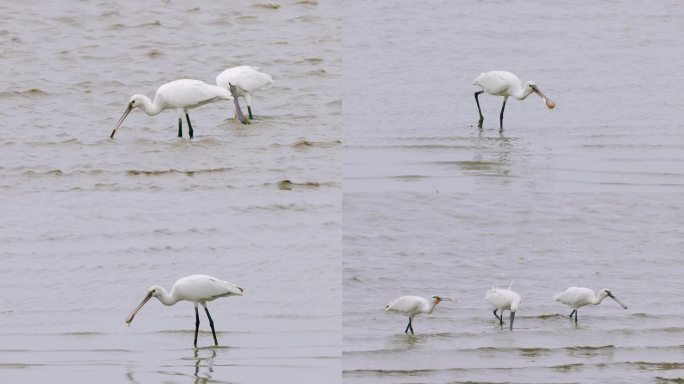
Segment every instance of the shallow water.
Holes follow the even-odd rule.
[[[684,136],[677,74],[683,73],[684,11],[678,2],[660,0],[641,7],[583,1],[567,5],[544,2],[374,2],[346,1],[342,4],[295,0],[280,3],[248,2],[237,4],[142,2],[0,5],[0,60],[6,73],[0,88],[4,126],[0,160],[2,293],[6,304],[0,312],[0,378],[2,382],[277,382],[332,383],[342,379],[348,383],[549,382],[611,383],[676,380],[684,377],[681,281],[683,236]],[[223,68],[242,64],[257,65],[277,80],[254,98],[255,121],[247,127],[235,122],[231,103],[210,105],[191,111],[195,139],[176,139],[177,116],[170,110],[152,118],[139,111],[131,113],[113,141],[107,138],[132,93],[151,95],[160,84],[179,78],[197,78],[211,83]],[[247,294],[209,303],[221,346],[215,349],[203,314],[198,350],[192,348],[194,313],[187,302],[168,307],[151,300],[128,328],[123,321],[153,283],[169,288],[178,277],[205,272],[244,286]],[[499,97],[481,96],[485,127],[479,131],[471,81],[483,70],[508,69],[537,84],[558,106],[551,112],[533,95],[523,102],[509,99],[503,132],[498,130]],[[414,336],[404,335],[405,318],[382,311],[391,299],[404,294],[452,296],[460,302],[441,304],[432,315],[417,317]],[[626,311],[610,300],[580,310],[578,327],[565,318],[571,310],[552,300],[554,294],[571,285],[610,289],[630,307]],[[509,285],[524,297],[512,332],[500,328],[483,298],[489,287]],[[344,269],[340,286],[340,234]]]
[[[335,382],[340,378],[340,290],[339,279],[341,108],[340,10],[334,4],[305,1],[282,1],[279,7],[267,3],[245,2],[228,6],[211,3],[125,2],[116,3],[30,4],[5,2],[0,8],[5,20],[0,26],[0,59],[6,75],[0,89],[2,122],[0,177],[3,212],[0,222],[2,273],[0,288],[6,303],[0,313],[0,376],[3,382],[134,382],[272,382]],[[275,77],[275,83],[252,99],[256,119],[247,127],[234,121],[232,104],[213,104],[191,111],[195,139],[176,139],[177,115],[172,110],[150,117],[139,111],[131,113],[113,141],[107,137],[134,92],[152,97],[157,86],[180,77],[198,78],[210,83],[223,68],[242,64],[256,65]],[[208,323],[202,313],[198,351],[192,349],[194,310],[187,302],[166,308],[155,300],[145,306],[128,329],[123,321],[153,283],[169,288],[177,278],[194,273],[208,273],[245,287],[245,296],[218,300],[209,304],[221,347],[213,349]]]
[[[684,130],[681,102],[671,74],[683,73],[684,11],[676,1],[657,1],[643,7],[625,7],[613,3],[481,2],[473,3],[433,2],[428,6],[408,1],[382,4],[351,1],[345,3],[344,57],[343,280],[343,379],[350,383],[538,382],[642,382],[683,378],[681,250],[684,224],[681,195],[684,191]],[[481,71],[506,69],[535,82],[558,106],[550,112],[534,94],[524,101],[508,99],[503,133],[497,129],[501,98],[483,95],[480,100],[485,118],[483,131],[478,130],[473,80]],[[630,309],[624,310],[611,300],[580,309],[578,328],[567,319],[570,309],[552,300],[553,295],[572,285],[611,289]],[[414,322],[415,336],[404,335],[407,318],[382,311],[388,302],[401,295],[438,295],[457,297],[459,303],[441,303],[432,315],[418,316]],[[507,287],[512,280],[522,300],[513,331],[501,330],[483,296],[491,286]],[[363,97],[356,97],[363,83]]]

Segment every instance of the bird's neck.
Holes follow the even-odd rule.
[[[153,103],[149,98],[143,96],[142,100],[143,106],[142,108],[145,113],[151,116],[153,116],[161,112],[162,111],[161,104],[157,98],[155,96],[155,99]]]
[[[600,304],[607,296],[603,296],[599,295],[600,296],[596,296],[593,300],[593,304],[596,305]]]
[[[428,309],[426,312],[426,314],[431,314],[434,310],[438,303],[434,301],[433,301],[429,304]]]
[[[179,301],[172,292],[170,295],[166,290],[162,288],[158,288],[159,290],[159,294],[157,297],[160,302],[167,306],[170,306],[174,304]]]
[[[513,94],[512,96],[519,100],[523,100],[527,98],[533,91],[531,87],[526,83],[525,83],[522,88],[518,88]]]

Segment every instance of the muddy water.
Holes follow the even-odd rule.
[[[339,263],[341,97],[340,17],[336,5],[297,1],[283,2],[278,6],[256,2],[233,4],[122,1],[117,3],[25,4],[6,2],[0,8],[5,20],[0,25],[0,54],[4,75],[0,91],[2,122],[0,184],[3,212],[0,222],[2,273],[0,289],[5,300],[0,316],[0,376],[3,382],[227,382],[333,382],[340,377],[340,306]],[[132,93],[152,96],[159,85],[178,78],[196,78],[211,83],[222,69],[241,64],[255,65],[276,78],[275,84],[253,97],[254,122],[247,127],[235,122],[231,104],[213,104],[191,111],[195,139],[176,139],[177,113],[169,110],[151,118],[140,111],[131,113],[113,141],[107,138]],[[128,329],[123,321],[153,283],[169,288],[177,278],[196,273],[210,274],[245,287],[245,296],[218,300],[209,304],[221,347],[214,348],[207,322],[203,315],[198,350],[192,349],[194,310],[187,302],[168,307],[151,300]]]

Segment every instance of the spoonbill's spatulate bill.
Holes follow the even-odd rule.
[[[249,118],[253,119],[251,104],[251,96],[258,90],[269,84],[273,83],[273,77],[267,73],[260,72],[259,68],[250,66],[237,66],[225,70],[216,77],[216,85],[224,88],[228,88],[230,83],[237,86],[237,95],[245,99],[247,106]]]
[[[404,314],[409,317],[409,321],[404,333],[411,331],[411,334],[414,334],[412,323],[413,318],[419,314],[431,314],[436,306],[442,301],[447,301],[456,302],[458,301],[447,297],[433,296],[431,301],[419,296],[403,296],[394,300],[384,308],[386,312],[395,312]]]
[[[245,118],[240,107],[238,100],[237,91],[237,87],[232,84],[228,84],[228,89],[233,97],[233,99],[235,106],[235,110],[236,116],[242,124],[250,124],[249,120]]]
[[[207,84],[198,80],[186,79],[182,79],[167,83],[159,87],[155,95],[154,101],[151,101],[147,96],[137,94],[131,97],[123,114],[115,126],[110,136],[112,138],[125,119],[132,110],[136,108],[140,108],[148,115],[153,116],[167,109],[176,109],[178,113],[178,137],[182,137],[182,118],[184,114],[188,124],[189,132],[189,137],[193,139],[193,129],[189,117],[188,110],[207,104],[223,100],[233,100],[232,96],[228,90],[217,86]]]
[[[153,297],[157,298],[161,302],[168,307],[180,301],[188,301],[193,303],[195,307],[196,322],[194,342],[194,346],[197,347],[197,339],[200,320],[199,321],[198,303],[203,306],[209,321],[213,336],[215,345],[218,346],[218,344],[213,321],[207,307],[206,303],[221,297],[226,297],[234,295],[243,295],[243,289],[230,282],[223,281],[208,275],[191,275],[177,280],[169,293],[163,288],[159,286],[151,286],[144,298],[141,302],[125,321],[129,325],[143,305]]]
[[[503,130],[503,120],[506,103],[509,96],[512,96],[519,100],[523,100],[533,92],[539,95],[547,107],[552,110],[555,106],[555,103],[541,92],[535,82],[529,80],[523,85],[521,81],[515,74],[505,71],[489,71],[491,72],[482,73],[474,80],[473,84],[482,88],[482,90],[475,93],[475,98],[479,114],[478,128],[482,128],[484,118],[481,112],[478,96],[485,92],[492,95],[504,97],[502,108],[500,114],[500,129]]]
[[[628,307],[615,297],[609,289],[604,288],[599,291],[597,296],[594,291],[588,288],[580,287],[571,287],[554,296],[555,300],[571,307],[573,310],[569,316],[571,320],[574,314],[575,325],[578,320],[577,318],[578,308],[591,304],[596,305],[600,304],[604,298],[609,297],[616,301],[623,309],[627,309]]]
[[[503,313],[506,309],[510,311],[510,322],[509,329],[512,330],[516,312],[521,302],[521,296],[513,291],[509,289],[503,289],[493,288],[486,293],[485,299],[494,309],[494,315],[499,320],[501,328],[503,326]],[[501,314],[497,315],[497,310],[501,310]]]

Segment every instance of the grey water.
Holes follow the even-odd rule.
[[[0,87],[2,133],[0,137],[0,259],[2,263],[0,325],[0,382],[138,383],[143,382],[189,383],[336,382],[340,377],[340,284],[341,40],[341,8],[332,2],[292,1],[276,2],[135,2],[1,2],[0,61],[4,70]],[[152,96],[159,85],[180,78],[194,78],[213,84],[215,76],[227,67],[251,64],[274,76],[276,82],[253,98],[254,122],[244,126],[234,120],[232,103],[212,104],[190,111],[195,139],[176,138],[177,114],[169,110],[151,118],[139,110],[131,113],[113,141],[108,136],[132,94]],[[209,325],[202,312],[198,350],[193,349],[194,309],[186,301],[167,308],[155,300],[147,304],[128,328],[123,322],[153,283],[169,289],[177,278],[196,273],[209,274],[245,287],[245,296],[217,300],[209,304],[221,347],[214,348]]]
[[[458,382],[569,383],[680,382],[684,376],[682,252],[683,246],[684,128],[679,84],[684,67],[684,10],[679,2],[659,0],[642,4],[621,2],[414,2],[315,1],[165,2],[3,2],[0,6],[0,62],[4,71],[0,84],[0,262],[0,382],[336,383],[454,383]],[[248,126],[235,121],[231,103],[209,104],[191,112],[195,138],[176,138],[177,115],[171,110],[150,118],[139,110],[131,113],[113,141],[107,138],[132,93],[152,96],[159,85],[182,77],[212,82],[221,70],[236,65],[253,65],[274,76],[276,82],[253,98],[254,121]],[[169,288],[177,278],[203,272],[241,285],[246,295],[209,302],[220,346],[215,348],[203,313],[197,350],[192,347],[194,310],[187,302],[168,307],[151,300],[128,328],[123,321],[153,283]],[[478,130],[473,80],[481,71],[508,70],[536,83],[558,106],[549,111],[534,94],[524,101],[509,99],[502,132],[497,129],[501,98],[481,95],[485,128]],[[416,317],[413,336],[403,334],[406,318],[382,311],[390,299],[406,295],[449,295],[460,302],[440,304],[433,314]],[[552,300],[554,294],[571,285],[611,289],[629,308],[624,310],[611,300],[580,309],[577,327],[567,319],[570,309]],[[513,330],[501,329],[483,297],[490,287],[511,284],[523,298]]]
[[[348,1],[344,3],[343,58],[344,137],[343,170],[343,382],[354,383],[455,383],[459,382],[570,383],[679,382],[684,375],[682,252],[684,235],[684,120],[678,83],[684,70],[684,8],[676,0],[644,3],[578,1],[573,3],[485,1],[481,2],[372,2]],[[508,99],[503,132],[498,129],[502,98],[484,95],[479,97],[485,119],[480,131],[472,81],[481,71],[508,70],[537,84],[558,106],[549,111],[534,94],[524,101]],[[443,295],[459,299],[458,303],[441,302],[432,315],[420,315],[412,322],[416,335],[404,335],[407,318],[382,311],[389,301],[401,295]],[[571,309],[553,300],[553,295],[570,286],[611,289],[630,309],[624,310],[612,300],[580,309],[577,328],[566,318]],[[507,287],[511,283],[523,299],[512,331],[500,328],[483,296],[491,286]]]

